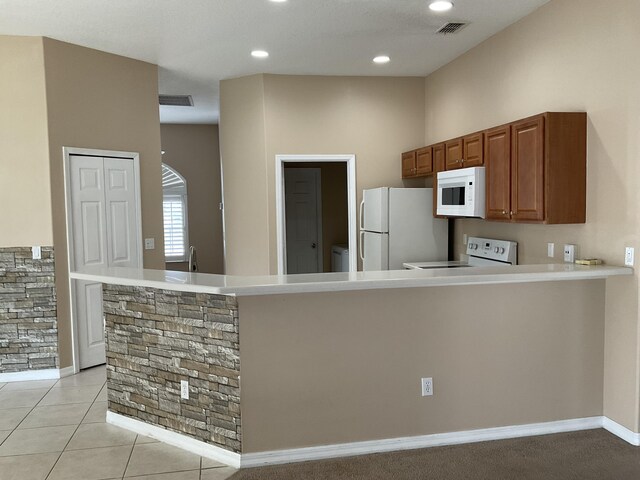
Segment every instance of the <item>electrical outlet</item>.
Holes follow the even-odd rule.
[[[153,238],[145,238],[144,242],[144,246],[145,250],[154,250],[155,248],[155,239]]]
[[[625,250],[625,265],[628,266],[633,266],[634,264],[634,248],[632,247],[626,247]]]
[[[433,394],[433,380],[430,376],[429,378],[422,378],[421,381],[422,396],[432,396]]]
[[[40,260],[41,258],[41,247],[39,246],[33,246],[32,249],[32,259],[36,260]]]
[[[576,250],[576,246],[571,244],[565,244],[564,247],[564,262],[569,263],[574,263],[575,261]]]
[[[181,384],[181,398],[184,399],[189,399],[189,385],[188,381],[182,379]]]
[[[554,243],[547,243],[547,254],[549,258],[553,258],[554,256]]]

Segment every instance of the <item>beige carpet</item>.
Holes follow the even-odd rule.
[[[398,480],[494,480],[507,479],[530,480],[596,480],[640,480],[640,448],[632,446],[601,429],[587,431],[435,448],[302,463],[241,470],[231,476],[229,480],[322,480],[326,479],[365,480],[391,479]]]

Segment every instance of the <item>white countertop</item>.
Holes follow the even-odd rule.
[[[238,276],[127,268],[85,268],[70,275],[72,279],[131,286],[143,286],[170,290],[242,296],[312,292],[325,292],[357,290],[488,284],[537,282],[546,281],[568,281],[598,279],[621,275],[633,275],[633,268],[603,265],[587,266],[572,264],[541,264],[511,266],[389,271],[260,276]]]

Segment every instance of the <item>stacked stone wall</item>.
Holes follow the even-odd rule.
[[[41,259],[33,260],[31,247],[0,248],[0,249],[0,374],[36,370],[58,368],[57,298],[56,298],[53,247],[41,247]]]
[[[113,285],[103,285],[104,310],[106,318],[107,386],[110,411],[178,432],[237,453],[241,451],[240,391],[239,379],[240,369],[237,302],[236,297]],[[184,379],[189,382],[189,400],[181,398],[181,383]]]

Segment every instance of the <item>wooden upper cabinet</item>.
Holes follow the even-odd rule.
[[[402,178],[412,177],[416,175],[416,150],[402,153]]]
[[[484,135],[484,156],[486,167],[486,203],[487,219],[526,223],[565,224],[586,222],[586,114],[582,112],[571,113],[549,112],[544,114],[532,117],[486,131]]]
[[[420,176],[432,174],[433,168],[432,147],[424,147],[416,151],[416,174]]]
[[[432,146],[433,169],[434,173],[440,172],[441,171],[445,171],[445,143],[440,143],[442,144],[437,144]]]
[[[463,159],[462,163],[464,168],[476,166],[482,166],[484,162],[483,159],[483,132],[479,132],[474,134],[463,137]]]
[[[447,218],[437,214],[437,173],[445,170],[445,144],[441,143],[432,146],[433,172],[434,172],[433,181],[433,216],[437,218]]]
[[[483,165],[484,161],[483,158],[484,154],[483,149],[483,133],[479,132],[464,137],[446,142],[445,145],[446,170],[450,170]]]
[[[446,170],[451,170],[461,168],[463,167],[463,141],[462,137],[457,139],[448,141],[445,144],[445,166]]]
[[[544,165],[545,161],[544,128],[544,116],[540,116],[520,121],[512,124],[511,183],[511,218],[516,221],[543,221],[545,217],[544,204]]]
[[[506,125],[489,130],[484,133],[484,157],[486,164],[486,219],[491,220],[510,221],[511,196],[511,125]]]

